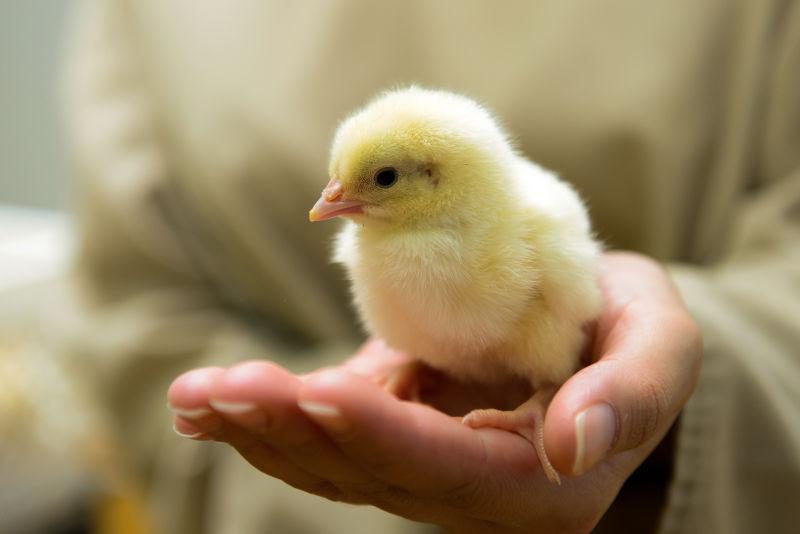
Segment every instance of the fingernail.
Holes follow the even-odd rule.
[[[353,428],[350,424],[342,415],[340,410],[335,406],[312,401],[298,401],[298,407],[318,424],[326,429],[330,434],[339,439],[345,438]]]
[[[576,450],[574,465],[572,470],[574,475],[581,475],[606,456],[611,447],[616,434],[617,426],[616,414],[612,407],[604,402],[592,406],[581,412],[575,418]]]
[[[217,400],[210,400],[209,403],[216,411],[228,414],[241,414],[253,411],[257,409],[256,403],[244,402],[223,401]]]
[[[167,403],[167,408],[175,414],[185,419],[192,420],[196,420],[211,414],[211,410],[205,407],[191,408],[179,408]]]
[[[173,424],[173,429],[175,433],[182,437],[190,439],[196,439],[205,436],[205,432],[188,433],[184,433],[179,430],[175,424]]]
[[[235,421],[235,423],[248,429],[248,431],[265,435],[269,432],[273,419],[266,409],[254,403],[244,402],[235,402],[214,400],[209,402],[212,407],[220,413],[225,415],[227,419]]]

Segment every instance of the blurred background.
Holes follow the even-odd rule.
[[[66,162],[59,80],[63,65],[63,42],[66,18],[73,4],[69,1],[33,0],[0,1],[0,481],[0,533],[37,532],[78,534],[86,531],[88,514],[83,497],[88,489],[88,481],[72,456],[74,429],[81,429],[87,421],[78,413],[82,409],[72,402],[76,397],[59,363],[28,340],[41,337],[32,325],[42,295],[53,290],[52,282],[66,271],[72,247],[72,226],[65,211],[69,203],[70,182]],[[38,403],[31,402],[31,395],[49,394]]]
[[[0,86],[0,204],[49,209],[61,209],[65,204],[69,188],[64,161],[65,157],[63,139],[61,133],[60,109],[57,103],[57,79],[62,61],[62,50],[59,45],[63,37],[65,17],[71,5],[70,1],[27,0],[0,2],[0,71],[3,77]]]
[[[769,473],[790,488],[797,486],[797,429],[783,430],[797,416],[797,317],[797,225],[797,47],[800,10],[779,2],[673,2],[655,9],[640,2],[510,2],[487,17],[486,2],[440,2],[112,0],[0,0],[0,534],[264,532],[421,533],[426,528],[365,507],[346,507],[294,491],[248,467],[230,448],[176,438],[164,394],[171,379],[187,368],[266,357],[299,372],[339,361],[362,336],[354,322],[342,273],[328,264],[330,226],[308,225],[305,215],[324,184],[330,135],[343,117],[381,89],[411,82],[463,92],[489,104],[514,133],[523,152],[572,181],[589,201],[595,226],[608,246],[642,252],[667,263],[711,343],[698,391],[732,383],[712,409],[727,408],[720,418],[700,399],[683,411],[698,436],[711,419],[721,421],[704,458],[690,450],[677,468],[677,490],[696,482],[698,498],[667,509],[683,525],[705,525],[690,532],[758,532],[768,524],[796,525],[792,506],[778,507]],[[658,508],[670,472],[648,472]],[[68,213],[81,189],[80,232]],[[749,358],[757,356],[765,371],[749,381]],[[620,514],[621,530],[645,532]],[[732,530],[745,518],[762,528]],[[738,447],[719,455],[711,444]],[[711,363],[726,361],[722,375]],[[634,486],[629,494],[650,498]]]
[[[68,222],[62,213],[68,203],[69,189],[59,97],[58,79],[63,61],[62,43],[66,16],[72,3],[68,1],[28,0],[0,2],[0,121],[0,289],[50,274],[62,265],[69,239]]]

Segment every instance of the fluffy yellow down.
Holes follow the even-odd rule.
[[[345,265],[350,277],[354,302],[369,333],[439,369],[466,378],[492,382],[512,374],[525,377],[535,386],[563,383],[577,368],[585,335],[582,327],[598,315],[602,301],[597,282],[597,261],[600,248],[592,236],[586,209],[575,191],[565,182],[516,153],[492,116],[475,101],[450,93],[412,87],[383,94],[341,124],[333,142],[329,174],[341,182],[346,192],[365,201],[364,213],[349,219],[336,239],[335,260]],[[375,172],[390,167],[397,170],[398,180],[391,188],[380,188],[374,182]]]

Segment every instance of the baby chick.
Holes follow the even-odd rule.
[[[345,265],[350,277],[353,297],[366,329],[392,347],[414,356],[428,365],[464,379],[492,382],[516,376],[528,379],[537,393],[527,402],[512,412],[476,409],[463,419],[471,427],[496,427],[518,432],[533,444],[549,480],[558,482],[558,475],[548,461],[543,443],[543,417],[552,392],[578,369],[580,351],[586,339],[583,327],[600,313],[601,296],[597,281],[598,244],[592,237],[587,212],[575,191],[566,183],[518,154],[492,116],[476,102],[452,93],[412,87],[383,94],[343,122],[334,136],[329,169],[330,180],[308,216],[312,222],[341,216],[348,220],[336,239],[335,260]]]

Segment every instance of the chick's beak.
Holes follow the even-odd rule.
[[[337,179],[333,178],[322,191],[321,196],[309,212],[309,221],[314,222],[321,221],[342,215],[363,213],[363,202],[356,200],[346,200],[344,197],[342,184]]]

